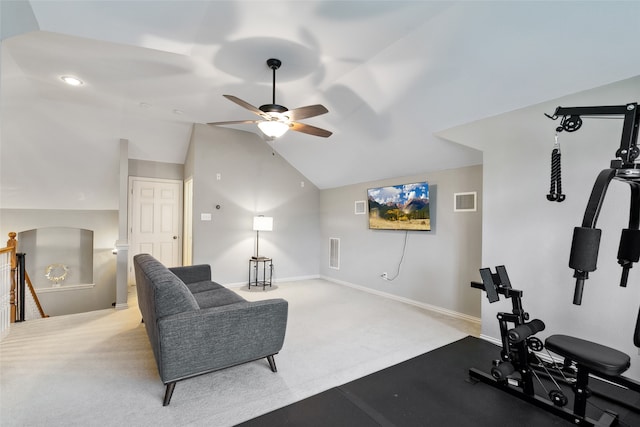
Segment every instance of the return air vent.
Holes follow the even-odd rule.
[[[330,238],[330,252],[329,267],[338,270],[340,267],[340,238]]]
[[[465,192],[461,193],[454,193],[454,212],[475,212],[477,209],[476,203],[477,193],[475,192]]]

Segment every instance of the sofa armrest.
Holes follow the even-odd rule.
[[[210,265],[204,264],[189,266],[173,267],[168,269],[177,276],[181,280],[186,284],[197,282],[206,281],[211,281],[211,270]]]
[[[283,345],[288,315],[288,302],[283,299],[271,299],[260,301],[239,303],[172,315],[158,320],[160,351],[160,359],[158,365],[162,381],[166,383],[262,358],[279,352]]]

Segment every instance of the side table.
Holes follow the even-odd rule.
[[[257,286],[262,285],[264,290],[267,285],[271,287],[272,285],[272,278],[273,266],[272,259],[267,257],[253,257],[249,259],[249,290],[252,285]],[[260,271],[259,267],[262,262],[262,280],[258,277],[260,276]],[[252,269],[253,271],[253,282],[252,279]],[[267,277],[267,272],[269,273]]]

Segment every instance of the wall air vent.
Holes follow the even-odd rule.
[[[454,193],[454,212],[475,212],[477,209],[476,200],[477,196],[477,192],[464,192],[460,193]]]
[[[330,238],[330,250],[329,267],[333,269],[339,270],[340,266],[340,238]]]
[[[354,213],[357,215],[361,215],[366,214],[366,201],[355,201],[355,208]]]

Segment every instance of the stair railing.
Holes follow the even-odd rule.
[[[15,299],[16,279],[16,242],[15,238],[16,234],[12,232],[8,234],[10,238],[7,243],[7,247],[0,248],[0,339],[5,337],[8,333],[10,324],[15,321],[16,311]]]
[[[27,300],[36,307],[40,316],[44,318],[49,316],[44,313],[38,297],[24,266],[24,254],[17,253],[17,249],[18,243],[16,239],[17,234],[14,232],[9,232],[9,239],[5,248],[0,248],[0,338],[4,337],[8,332],[10,323],[25,321],[25,303]],[[26,289],[29,289],[29,294],[26,293]]]

